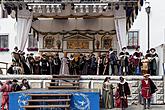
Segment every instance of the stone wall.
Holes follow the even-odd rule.
[[[4,82],[7,80],[18,79],[19,83],[24,78],[28,79],[30,84],[32,88],[46,88],[48,84],[49,81],[50,83],[52,76],[50,75],[0,75],[0,79],[3,83]],[[103,80],[108,76],[95,76],[87,75],[85,76],[81,76],[80,84],[80,88],[87,89],[95,89],[101,92],[102,92],[102,86]],[[158,89],[158,91],[153,95],[152,102],[154,104],[164,104],[165,100],[165,87],[164,89],[165,81],[165,77],[161,76],[151,76],[151,78],[155,83]],[[125,78],[129,84],[131,92],[131,96],[129,98],[128,96],[129,102],[129,104],[136,103],[138,103],[139,98],[139,90],[138,88],[140,84],[140,80],[144,77],[142,76],[125,76]],[[119,76],[111,76],[111,82],[114,86],[115,88],[117,85],[118,82],[119,84]],[[115,94],[115,90],[114,88],[114,92]]]

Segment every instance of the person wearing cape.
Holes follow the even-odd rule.
[[[118,108],[122,108],[120,109],[124,110],[126,110],[124,109],[128,107],[128,103],[127,96],[130,95],[130,89],[128,84],[125,79],[121,76],[119,79],[120,81],[118,84],[115,95],[115,106]]]
[[[150,105],[152,94],[153,94],[158,90],[156,86],[153,81],[149,78],[150,74],[146,74],[142,75],[145,77],[141,80],[141,94],[143,98],[144,105],[144,109],[150,109]],[[147,101],[147,106],[149,107],[146,107],[146,103]]]

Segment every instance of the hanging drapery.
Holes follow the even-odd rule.
[[[116,31],[117,39],[119,45],[120,51],[122,47],[121,42],[121,37],[119,28],[118,19],[116,19],[115,22]]]
[[[17,33],[16,40],[16,44],[21,51],[24,51],[28,38],[28,35],[31,27],[33,15],[33,13],[28,10],[24,9],[23,10],[19,10],[18,12],[18,16],[16,17],[18,18],[17,23]]]
[[[117,12],[116,11],[114,20],[116,32],[118,44],[119,44],[119,48],[121,51],[122,47],[123,47],[127,45],[126,36],[126,15],[124,10],[121,10]]]

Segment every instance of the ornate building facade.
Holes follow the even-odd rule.
[[[96,53],[101,52],[105,53],[110,49],[108,48],[112,48],[116,51],[119,52],[123,46],[126,46],[127,42],[127,32],[131,26],[138,13],[139,8],[143,5],[143,0],[134,0],[130,1],[122,0],[112,0],[108,1],[104,0],[102,1],[98,0],[94,1],[93,0],[89,1],[62,1],[50,0],[48,1],[27,0],[19,2],[13,1],[14,2],[7,1],[3,1],[2,4],[3,15],[9,14],[12,18],[16,18],[17,24],[17,31],[15,37],[16,41],[11,41],[23,51],[28,51],[32,50],[36,48],[39,52],[60,53],[66,52],[71,53]],[[24,18],[24,22],[20,21]],[[28,30],[29,30],[31,34],[28,34]]]

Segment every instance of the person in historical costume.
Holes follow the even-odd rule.
[[[147,50],[146,53],[145,58],[149,59],[151,56],[150,50]]]
[[[149,78],[150,74],[145,74],[143,75],[144,77],[145,78],[141,80],[141,94],[143,98],[144,108],[144,109],[148,108],[146,109],[150,109],[150,105],[151,99],[152,94],[156,92],[157,90],[157,88],[153,81]],[[149,107],[146,107],[146,103],[147,101],[147,106]]]
[[[102,60],[102,56],[100,52],[98,53],[97,62],[97,75],[102,75],[103,74],[104,66]]]
[[[134,61],[133,55],[130,55],[128,59],[129,64],[128,67],[128,75],[134,75],[135,74]]]
[[[27,62],[30,70],[30,74],[34,74],[33,65],[34,67],[34,59],[33,55],[35,54],[32,53],[31,52],[27,58]]]
[[[49,73],[48,74],[49,70],[48,72],[49,67],[49,63],[47,59],[47,57],[45,53],[44,54],[43,52],[42,57],[40,61],[40,71],[41,75],[48,75]]]
[[[54,60],[52,56],[49,56],[48,60],[49,64],[49,68],[48,71],[50,75],[53,75],[55,71],[55,69]]]
[[[17,91],[21,91],[21,88],[19,84],[18,85],[18,80],[14,79],[13,78],[12,85],[12,91],[17,92]]]
[[[149,63],[150,65],[150,61],[149,57],[151,57],[151,53],[150,55],[149,50],[148,51],[147,49],[146,54],[144,58],[144,59],[141,60],[142,64],[141,68],[143,76],[145,74],[150,74],[149,67],[150,69]]]
[[[118,58],[116,54],[115,53],[111,47],[109,50],[109,75],[117,75],[118,71],[118,66],[117,62]]]
[[[141,68],[140,67],[142,66],[141,59],[143,58],[143,54],[144,53],[140,52],[140,47],[138,46],[133,54],[134,62],[135,74],[137,75],[141,75]]]
[[[104,66],[103,75],[109,75],[109,52],[108,54],[107,52],[106,57],[103,58],[103,64]]]
[[[1,90],[2,94],[2,99],[1,106],[1,110],[5,110],[4,108],[7,103],[7,109],[6,110],[9,110],[9,93],[12,92],[11,81],[5,81],[7,82],[3,84],[0,90]]]
[[[54,73],[52,74],[59,75],[61,63],[61,61],[59,57],[59,54],[56,54],[54,57]]]
[[[84,55],[82,54],[80,54],[79,63],[79,74],[81,75],[83,70],[84,64],[85,66],[85,62]]]
[[[27,90],[31,88],[27,80],[28,79],[23,79],[21,84],[20,85],[21,90]]]
[[[97,71],[97,65],[96,58],[94,54],[93,55],[92,53],[91,57],[90,61],[91,59],[90,68],[90,75],[96,75]]]
[[[14,51],[12,53],[12,63],[13,61],[15,65],[13,66],[20,66],[20,55],[18,51],[18,47],[14,47]]]
[[[77,54],[74,54],[74,75],[79,75],[80,73],[80,56],[77,52]]]
[[[129,61],[128,63],[129,54],[126,50],[126,47],[123,47],[122,50],[123,51],[119,53],[120,65],[120,71],[119,69],[120,74],[125,75],[129,74],[128,73],[128,69]]]
[[[119,100],[115,102],[115,104],[116,105],[118,105],[116,107],[123,109],[121,110],[126,110],[124,109],[128,107],[128,103],[127,96],[130,95],[130,89],[128,84],[124,78],[122,77],[119,78],[120,82],[119,84],[118,82],[118,86],[116,92],[118,93],[115,93],[119,95],[116,95],[116,99],[115,97],[116,101],[118,98]],[[118,104],[116,104],[116,103],[120,103]]]
[[[23,74],[23,68],[21,66],[20,53],[19,52],[21,51],[18,51],[18,47],[15,47],[13,52],[12,53],[12,62],[14,73],[15,74]]]
[[[26,64],[26,60],[24,54],[25,56],[25,52],[21,51],[20,51],[19,55],[20,53],[20,65],[22,69],[22,74],[25,74],[25,67],[24,67]]]
[[[157,75],[158,73],[157,74],[158,70],[158,60],[159,62],[158,54],[157,54],[155,49],[153,48],[151,48],[150,51],[151,57],[149,58],[150,60],[150,74],[153,75]]]
[[[26,74],[24,75],[30,74],[30,69],[27,64],[25,56],[25,52],[22,52],[21,50],[20,55],[20,59],[22,71],[22,74]]]
[[[68,53],[64,52],[64,56],[61,60],[60,74],[61,75],[69,75],[69,61],[67,60],[69,60],[67,56],[67,54]]]
[[[34,72],[34,75],[40,75],[40,56],[35,56],[33,68]]]
[[[8,69],[7,68],[7,73],[12,74],[20,74],[22,72],[22,68],[19,66],[15,66],[14,62],[12,62],[12,63]]]
[[[104,80],[102,90],[102,96],[105,110],[106,109],[110,109],[114,108],[114,104],[113,91],[114,87],[113,86],[110,82],[110,77],[106,77]]]
[[[149,61],[150,63],[149,59],[145,58],[146,59],[142,59],[141,63],[142,61],[141,71],[142,69],[142,74],[144,75],[145,74],[149,74]]]
[[[71,75],[76,75],[75,64],[75,59],[73,55],[71,54],[69,58],[69,70]]]
[[[89,75],[90,67],[90,58],[89,57],[91,56],[88,55],[83,57],[85,58],[84,59],[85,63],[82,71],[82,75]]]

